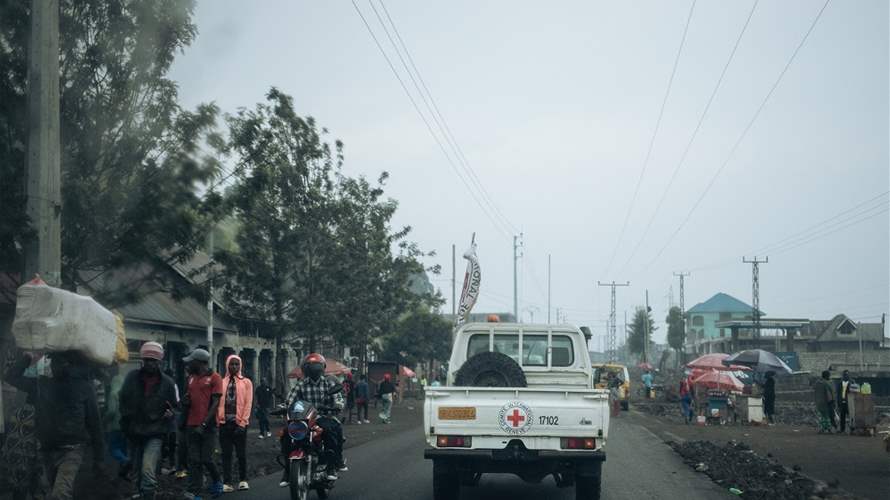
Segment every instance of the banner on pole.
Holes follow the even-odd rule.
[[[468,261],[456,321],[455,328],[459,327],[467,322],[470,313],[478,298],[481,281],[481,270],[476,253],[475,234],[471,243],[471,247],[462,255]]]

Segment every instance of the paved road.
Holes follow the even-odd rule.
[[[659,439],[641,426],[628,422],[626,418],[613,419],[607,459],[604,469],[603,498],[611,500],[653,498],[670,498],[688,500],[722,498],[730,496],[702,475],[694,473]],[[424,442],[420,427],[354,447],[346,452],[351,471],[343,473],[331,495],[331,499],[391,500],[396,499],[432,500],[432,463],[422,458]],[[574,499],[573,488],[557,489],[550,477],[538,485],[528,484],[511,475],[485,475],[478,487],[462,489],[461,499],[466,500],[521,500]],[[278,488],[279,475],[253,480],[251,492],[230,494],[223,497],[230,500],[253,499],[273,500],[288,498],[287,490]]]

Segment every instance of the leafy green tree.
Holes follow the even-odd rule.
[[[650,350],[654,343],[651,339],[656,329],[650,313],[645,307],[638,307],[635,312],[629,327],[628,346],[631,353],[643,355],[647,328],[648,324],[648,331]]]
[[[359,347],[392,330],[399,317],[414,304],[433,298],[409,293],[409,280],[424,269],[419,260],[425,254],[407,238],[411,228],[391,230],[391,221],[398,204],[384,196],[385,172],[374,184],[363,178],[348,178],[340,172],[343,161],[342,143],[325,141],[326,130],[318,128],[313,119],[297,116],[291,97],[274,88],[269,91],[265,102],[229,118],[230,136],[229,150],[234,156],[236,181],[226,197],[236,219],[234,244],[216,255],[224,269],[223,292],[232,310],[239,316],[265,319],[269,331],[282,343],[298,343],[309,350],[316,350],[321,339],[334,339],[338,344]]]
[[[674,349],[677,354],[677,358],[679,361],[679,354],[683,351],[685,343],[685,324],[682,312],[679,307],[675,306],[670,308],[666,321],[668,327],[667,338],[669,346]]]
[[[434,361],[445,361],[450,357],[451,345],[452,325],[440,315],[426,307],[416,307],[401,319],[393,333],[385,337],[383,355],[384,359],[396,361],[407,366],[415,367],[420,364],[425,364],[428,373],[432,373],[432,366]]]
[[[73,289],[128,265],[162,261],[170,263],[186,261],[203,242],[209,222],[219,215],[219,196],[199,197],[199,188],[219,172],[215,148],[223,144],[214,127],[218,111],[214,105],[203,105],[190,112],[179,108],[175,83],[166,77],[175,56],[192,42],[198,30],[192,20],[194,0],[62,0],[60,4],[60,86],[62,285]],[[0,185],[3,193],[0,223],[0,270],[18,270],[21,266],[21,247],[33,233],[24,214],[26,196],[23,185],[27,139],[27,53],[30,2],[0,0]],[[169,285],[166,272],[142,271],[124,288],[98,290],[98,299],[112,306],[134,301],[143,293]]]

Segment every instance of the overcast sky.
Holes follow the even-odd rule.
[[[375,177],[384,169],[392,174],[387,193],[401,204],[395,223],[414,227],[412,239],[437,253],[444,274],[431,277],[450,302],[451,244],[457,244],[459,282],[466,263],[459,257],[476,231],[482,271],[482,294],[475,311],[512,311],[512,231],[524,232],[524,258],[520,260],[520,309],[533,308],[536,321],[547,317],[547,254],[552,254],[552,305],[566,311],[569,322],[589,325],[601,336],[609,313],[609,289],[596,287],[597,280],[631,281],[617,292],[619,324],[648,293],[658,322],[664,321],[672,284],[675,303],[680,297],[675,271],[692,271],[686,282],[686,308],[722,291],[751,303],[751,266],[741,263],[742,256],[770,256],[761,269],[761,307],[769,316],[823,319],[839,313],[874,322],[890,307],[890,263],[888,82],[888,3],[884,0],[832,1],[783,75],[779,77],[824,4],[822,0],[763,0],[757,5],[722,82],[682,163],[682,158],[754,2],[700,0],[695,6],[649,161],[645,161],[690,11],[691,1],[428,2],[385,0],[385,5],[444,118],[486,194],[474,191],[476,199],[490,199],[501,216],[487,216],[446,160],[349,1],[204,1],[197,9],[198,39],[176,62],[173,71],[185,106],[213,100],[227,113],[258,102],[272,85],[293,95],[299,113],[312,116],[346,144],[346,174]],[[367,0],[356,2],[423,112],[428,112]],[[619,239],[643,165],[647,167],[623,237]],[[778,85],[754,121],[757,110],[777,80]],[[676,176],[659,210],[655,211],[675,171]]]

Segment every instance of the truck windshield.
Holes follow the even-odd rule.
[[[523,335],[522,361],[519,357],[519,336],[515,334],[494,334],[493,351],[509,356],[522,366],[547,366],[547,335]],[[566,367],[574,364],[574,353],[572,341],[568,336],[558,335],[552,335],[552,361],[551,366],[558,367]],[[469,338],[467,357],[489,350],[489,334],[475,334]]]

